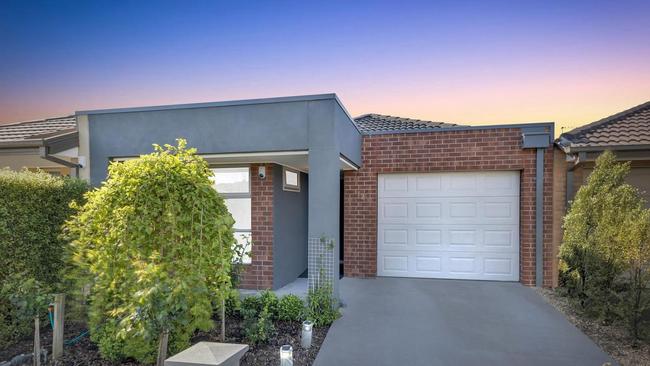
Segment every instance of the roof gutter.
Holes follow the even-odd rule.
[[[573,147],[569,146],[564,150],[568,153],[585,152],[593,152],[609,150],[623,151],[636,150],[646,150],[650,149],[650,144],[639,144],[637,145],[615,145],[593,146]]]

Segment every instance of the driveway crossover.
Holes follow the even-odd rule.
[[[500,365],[566,365],[577,366],[582,365],[599,366],[606,362],[615,363],[586,336],[568,322],[564,316],[547,303],[533,290],[517,283],[472,281],[388,278],[364,279],[343,278],[340,285],[341,297],[344,303],[343,316],[332,325],[315,362],[315,366],[362,365]]]

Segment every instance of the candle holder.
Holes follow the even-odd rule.
[[[293,364],[293,359],[292,355],[293,349],[291,345],[284,345],[280,347],[280,366],[292,366]]]
[[[307,320],[302,323],[301,343],[301,347],[307,349],[311,347],[312,340],[312,336],[313,322],[308,320]]]

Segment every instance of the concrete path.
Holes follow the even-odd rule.
[[[344,303],[343,316],[332,325],[315,362],[314,366],[365,365],[379,366],[384,365],[482,365],[543,365],[600,366],[607,362],[615,363],[586,336],[576,328],[532,289],[516,283],[445,280],[387,278],[367,279],[344,278],[341,282],[341,296]]]

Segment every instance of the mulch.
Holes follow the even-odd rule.
[[[290,344],[293,348],[293,366],[312,365],[330,327],[314,327],[312,337],[312,346],[309,350],[300,347],[301,323],[278,321],[274,323],[276,332],[267,344],[252,345],[241,361],[241,366],[256,365],[279,365],[279,350],[282,345]],[[78,343],[65,347],[63,357],[57,365],[73,366],[82,365],[115,366],[116,364],[102,359],[97,346],[90,341],[88,337],[84,337]],[[226,343],[245,343],[242,319],[237,317],[229,317],[226,323]],[[28,337],[13,345],[0,351],[0,362],[9,360],[16,355],[32,352],[33,340]],[[198,332],[192,339],[193,344],[201,341],[220,342],[220,323],[216,323],[215,329],[205,332]],[[66,324],[65,339],[70,339],[81,333],[85,328],[83,324]],[[48,326],[41,329],[41,346],[51,351],[51,345],[52,333]],[[118,365],[127,366],[144,366],[135,360],[126,360]]]
[[[589,318],[578,311],[568,298],[560,295],[557,290],[545,289],[537,289],[544,299],[566,316],[569,321],[589,337],[604,351],[617,361],[622,366],[633,366],[650,365],[650,342],[641,342],[638,346],[634,347],[628,330],[624,325],[618,324],[612,324],[606,325],[596,319]]]

